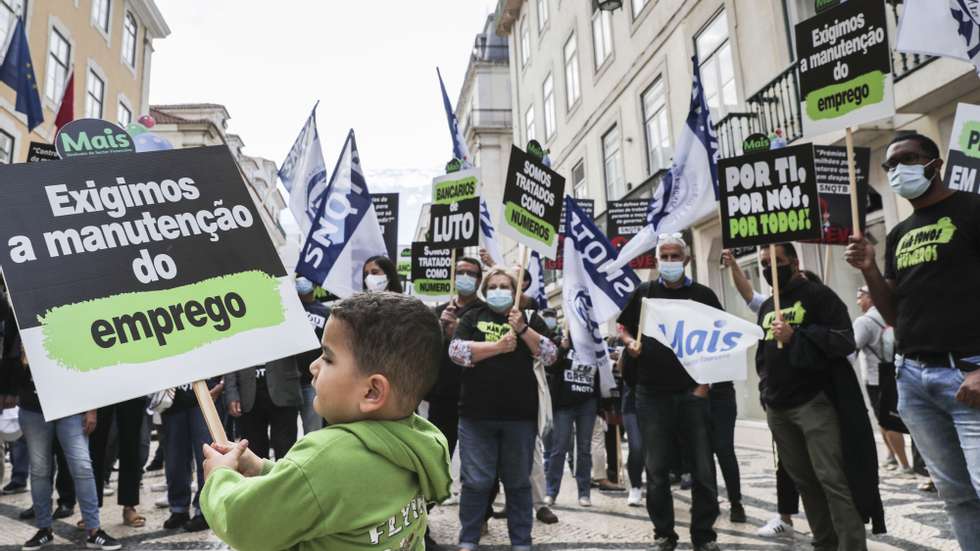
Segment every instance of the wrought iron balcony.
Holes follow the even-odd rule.
[[[742,142],[750,135],[761,131],[759,127],[758,118],[755,113],[741,112],[732,112],[723,118],[715,125],[719,141],[720,157],[725,158],[739,156],[742,152]]]

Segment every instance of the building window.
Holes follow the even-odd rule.
[[[588,192],[585,180],[585,174],[584,159],[581,160],[573,167],[572,172],[573,194],[575,198],[588,198]]]
[[[604,164],[604,177],[606,189],[606,195],[607,201],[618,200],[625,194],[625,182],[623,174],[622,159],[618,126],[614,125],[609,131],[602,136],[602,148]]]
[[[554,135],[556,128],[556,122],[553,75],[549,73],[544,82],[543,87],[544,109],[544,117],[545,139],[548,140]]]
[[[52,27],[49,42],[49,52],[46,70],[46,77],[45,96],[53,102],[60,102],[63,96],[66,83],[70,70],[70,64],[71,46],[65,37]]]
[[[15,25],[20,11],[20,5],[15,9],[15,0],[0,0],[0,47],[7,45],[7,40]]]
[[[579,65],[576,36],[573,34],[568,40],[564,47],[564,59],[567,107],[569,110],[578,100],[580,96],[580,80]]]
[[[640,14],[649,1],[650,0],[632,0],[631,4],[632,6],[632,15],[634,19]]]
[[[597,69],[602,66],[613,50],[611,19],[611,11],[601,10],[595,7],[592,18],[592,29],[595,60],[595,66]]]
[[[118,114],[117,119],[120,126],[125,129],[132,121],[132,112],[121,100],[118,104]]]
[[[672,151],[669,135],[669,126],[664,85],[662,80],[658,78],[642,95],[642,105],[647,152],[648,168],[648,173],[652,174],[669,166]]]
[[[717,119],[736,107],[738,102],[732,53],[729,38],[727,15],[723,10],[696,38],[696,48],[700,63],[700,70],[706,101],[715,114]]]
[[[528,64],[530,57],[530,34],[527,22],[527,18],[526,16],[521,20],[520,27],[520,44],[521,66],[523,67]]]
[[[14,137],[5,131],[0,130],[0,163],[5,164],[11,164],[13,161],[14,143]]]
[[[532,105],[527,111],[525,115],[525,131],[526,141],[534,140],[536,135],[535,126],[535,120],[534,109]]]
[[[110,0],[93,0],[91,18],[93,23],[101,30],[106,33],[108,33],[110,28]]]
[[[135,68],[136,64],[137,37],[138,27],[135,17],[131,13],[127,12],[124,20],[124,24],[122,44],[123,59],[128,66]]]
[[[549,20],[549,15],[548,0],[536,0],[538,23],[538,30],[539,34],[543,31]]]
[[[105,83],[103,79],[90,69],[88,74],[86,100],[86,117],[91,118],[102,118],[103,114]]]

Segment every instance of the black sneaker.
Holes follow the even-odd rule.
[[[154,459],[148,464],[147,464],[144,470],[148,472],[160,471],[164,468],[164,464],[162,459]]]
[[[169,530],[181,528],[190,520],[189,514],[185,512],[179,513],[172,513],[170,517],[163,523],[163,528]]]
[[[712,541],[713,542],[708,542],[703,544],[694,546],[694,551],[720,551],[720,547],[716,542]]]
[[[209,524],[202,514],[197,514],[183,525],[184,530],[188,532],[194,532],[203,531],[209,529]]]
[[[101,529],[99,529],[89,537],[86,542],[86,547],[90,549],[98,549],[108,551],[118,550],[122,548],[122,546],[118,541],[107,534]]]
[[[41,549],[42,547],[53,543],[54,539],[53,534],[50,528],[43,529],[39,529],[35,535],[22,546],[22,551],[29,551]]]
[[[20,520],[30,520],[35,518],[35,511],[33,506],[32,506],[22,511],[17,515]]]
[[[6,485],[0,491],[3,494],[16,494],[23,493],[27,491],[27,483],[19,483],[11,482]]]
[[[545,506],[537,510],[536,516],[537,520],[545,524],[554,524],[558,522],[558,518],[555,514],[550,508]]]
[[[730,521],[734,523],[743,523],[747,522],[746,514],[744,508],[741,503],[732,503],[730,509]]]
[[[55,510],[52,514],[53,519],[61,519],[69,517],[74,514],[74,507],[65,505],[59,504]]]
[[[677,546],[677,541],[673,539],[666,537],[661,537],[655,539],[652,551],[674,551]]]

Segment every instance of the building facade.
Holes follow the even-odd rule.
[[[567,179],[566,192],[574,197],[595,199],[597,222],[604,229],[606,204],[612,200],[650,197],[671,163],[673,149],[689,108],[692,79],[692,57],[698,56],[703,82],[723,157],[739,155],[744,138],[757,131],[768,135],[779,129],[792,143],[843,144],[843,132],[803,140],[798,82],[795,67],[794,25],[815,14],[813,0],[624,0],[622,9],[611,12],[599,10],[595,0],[500,0],[496,16],[497,33],[509,38],[514,142],[536,138],[550,150],[554,168]],[[879,243],[878,256],[882,257],[885,233],[912,211],[909,203],[889,192],[886,174],[879,169],[886,146],[897,132],[914,130],[931,137],[946,152],[957,104],[980,102],[980,81],[971,65],[959,61],[893,53],[897,115],[854,129],[855,145],[871,148],[868,234]],[[694,225],[688,234],[695,256],[690,270],[699,281],[712,287],[729,311],[753,319],[732,285],[729,272],[720,269],[721,233],[718,217],[712,214]],[[843,259],[843,247],[801,245],[803,267],[822,275],[856,315],[855,294],[863,280]],[[739,409],[743,417],[761,419],[754,365],[749,367],[749,380],[739,384]],[[741,256],[739,264],[760,291],[769,292],[760,274],[757,253]],[[887,0],[891,44],[902,9],[902,0]]]
[[[230,115],[223,105],[202,103],[198,104],[152,105],[149,111],[156,123],[151,132],[168,140],[176,148],[185,148],[218,145],[227,145],[237,162],[250,194],[258,209],[265,227],[284,262],[294,255],[295,244],[289,245],[285,231],[280,223],[280,214],[286,207],[285,201],[277,186],[277,166],[273,161],[243,154],[244,143],[240,137],[227,131]]]
[[[147,112],[153,40],[168,37],[170,30],[153,0],[0,0],[0,43],[4,44],[3,56],[19,15],[23,17],[45,121],[32,132],[28,132],[26,116],[15,111],[16,94],[8,85],[0,85],[0,163],[25,162],[30,141],[52,143],[55,133],[54,122],[62,101],[69,78],[74,74],[74,113],[76,118],[101,118],[125,126]]]

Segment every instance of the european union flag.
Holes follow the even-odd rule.
[[[28,127],[30,131],[42,123],[44,119],[43,112],[28,45],[23,19],[18,18],[9,46],[0,69],[0,80],[8,85],[17,92],[15,111],[26,114],[28,121]]]

